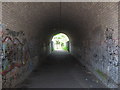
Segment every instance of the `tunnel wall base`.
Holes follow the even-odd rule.
[[[116,88],[120,85],[119,80],[119,59],[118,54],[119,56],[118,52],[119,50],[118,43],[114,43],[113,41],[115,40],[110,39],[112,40],[108,40],[110,41],[104,40],[107,42],[105,42],[100,45],[93,43],[92,42],[92,46],[91,44],[90,46],[91,42],[84,43],[79,46],[81,47],[73,47],[72,52],[73,56],[74,56],[84,65],[100,79],[107,87],[112,88]],[[117,39],[116,41],[118,41]]]
[[[97,70],[98,66],[94,67],[93,66],[94,65],[97,63],[93,62],[88,62],[81,58],[82,57],[78,55],[74,53],[74,54],[71,55],[75,56],[76,59],[81,63],[86,66],[87,69],[88,67],[88,71],[89,70],[100,80],[104,83],[106,87],[113,88],[118,88],[118,84],[112,79],[110,78],[112,77],[107,76],[104,72],[99,69],[98,68]],[[91,63],[94,64],[92,65],[91,64]],[[76,51],[78,50],[77,48]],[[100,66],[100,68],[101,68],[101,67]],[[113,74],[114,74],[114,73],[113,72]],[[117,75],[117,77],[118,77],[118,76]]]
[[[91,70],[90,71],[94,73],[105,85],[110,88],[116,88],[120,85],[119,80],[119,52],[118,35],[118,28],[114,29],[110,28],[101,28],[97,29],[102,31],[98,33],[98,36],[94,35],[94,32],[92,35],[93,39],[92,37],[91,40],[87,40],[81,41],[82,42],[78,45],[80,46],[73,46],[72,50],[72,54],[82,63],[87,67],[89,67],[87,68]],[[100,35],[101,33],[101,37],[97,37]]]

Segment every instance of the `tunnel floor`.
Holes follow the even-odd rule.
[[[19,88],[105,88],[105,86],[88,70],[81,64],[71,55],[67,52],[59,51],[61,52],[56,51],[54,52],[48,56],[43,64],[37,67],[37,69],[33,71],[29,77],[20,85],[19,84]]]

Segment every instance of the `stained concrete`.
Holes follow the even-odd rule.
[[[105,86],[89,71],[83,65],[79,64],[77,60],[67,52],[59,51],[61,52],[56,51],[58,52],[54,52],[48,56],[42,66],[38,66],[36,70],[34,70],[32,74],[28,77],[23,84],[18,86],[21,88],[105,88]]]

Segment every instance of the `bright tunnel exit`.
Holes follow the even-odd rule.
[[[61,33],[54,35],[52,39],[53,45],[52,43],[53,46],[52,51],[57,51],[55,50],[59,51],[60,50],[65,51],[69,51],[69,40],[68,36],[62,33]]]

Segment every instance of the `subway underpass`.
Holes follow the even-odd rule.
[[[119,53],[120,49],[119,38],[120,33],[119,32],[119,24],[119,2],[1,2],[0,6],[2,13],[1,11],[0,38],[0,74],[2,78],[0,82],[2,84],[2,88],[13,88],[17,87],[24,88],[24,87],[29,88],[90,88],[118,88],[120,85],[120,64]],[[61,37],[64,37],[67,36],[67,39],[61,39]]]
[[[19,88],[106,88],[102,83],[102,82],[95,77],[92,73],[81,64],[69,53],[65,51],[55,51],[47,57],[45,61],[42,65],[37,67],[38,68],[34,70],[30,76],[21,84],[23,85],[19,85]]]

